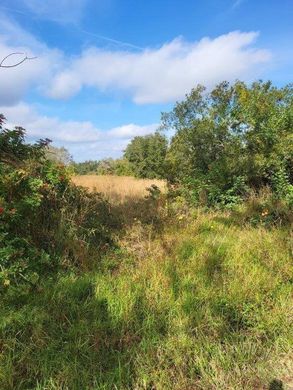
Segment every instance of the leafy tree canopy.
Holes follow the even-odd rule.
[[[203,86],[199,86],[191,91],[182,102],[177,103],[172,111],[162,115],[162,128],[175,130],[167,157],[168,170],[171,180],[188,184],[197,198],[204,188],[210,202],[218,201],[224,193],[231,191],[240,194],[250,188],[257,190],[266,185],[273,187],[276,176],[281,174],[288,185],[292,184],[293,160],[293,111],[292,84],[282,88],[273,87],[271,82],[256,82],[249,86],[239,81],[232,85],[225,81],[208,93]]]
[[[132,169],[136,177],[153,179],[154,178],[161,178],[165,177],[165,161],[168,144],[167,138],[163,134],[156,132],[155,134],[144,136],[137,136],[129,143],[125,151],[124,156],[129,162]]]

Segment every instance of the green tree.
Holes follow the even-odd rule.
[[[274,178],[279,171],[284,172],[284,177],[288,177],[288,186],[292,182],[293,130],[293,112],[292,85],[281,88],[273,87],[271,83],[259,81],[249,86],[241,82],[236,82],[233,86],[226,82],[219,84],[215,89],[208,93],[200,86],[191,91],[184,101],[177,103],[171,112],[162,115],[162,127],[166,129],[173,129],[175,133],[167,155],[168,171],[172,180],[188,184],[197,200],[204,189],[209,202],[217,202],[223,199],[223,195],[236,196],[243,196],[243,192],[249,187],[257,190],[265,185],[273,186]]]
[[[90,160],[86,160],[88,161],[80,162],[74,162],[73,165],[74,170],[75,174],[80,175],[92,174],[96,174],[99,163],[98,161]]]
[[[128,145],[124,153],[124,158],[128,160],[135,176],[142,178],[165,178],[165,161],[168,144],[167,138],[157,131],[155,134],[151,135],[135,137]]]

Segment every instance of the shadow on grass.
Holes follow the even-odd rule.
[[[130,311],[123,315],[115,305],[115,298],[109,282],[108,292],[97,292],[95,283],[89,275],[77,278],[71,277],[62,277],[55,283],[46,283],[42,291],[26,296],[21,309],[13,304],[17,302],[12,295],[6,297],[6,301],[1,309],[0,336],[1,357],[0,364],[0,388],[4,390],[37,389],[122,389],[133,389],[133,382],[136,378],[134,363],[142,339],[157,335],[162,338],[166,333],[166,324],[159,313],[152,315],[146,301],[144,292],[137,288]]]
[[[117,228],[122,231],[128,228],[137,223],[138,219],[142,224],[148,225],[152,225],[159,231],[163,229],[163,223],[161,215],[161,209],[164,203],[164,198],[154,199],[149,197],[138,199],[134,199],[131,197],[126,197],[122,203],[111,204],[110,209],[111,212],[114,217],[117,224]]]
[[[0,340],[2,356],[0,364],[0,388],[6,390],[47,388],[58,389],[74,389],[99,388],[112,389],[116,385],[119,389],[129,385],[131,389],[132,365],[131,356],[135,347],[140,341],[136,334],[123,321],[113,317],[110,312],[107,298],[95,297],[95,289],[91,279],[84,277],[79,279],[65,278],[54,285],[44,286],[44,290],[36,295],[27,296],[27,304],[23,305],[22,309],[14,308],[10,301],[6,302],[7,311],[1,315],[6,314],[6,321],[2,320],[0,328]],[[139,304],[140,310],[142,310],[142,303]]]

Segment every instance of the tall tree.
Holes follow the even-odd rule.
[[[257,189],[265,185],[273,185],[275,175],[282,171],[292,184],[293,154],[293,93],[292,85],[281,88],[273,87],[271,83],[259,81],[250,86],[238,81],[234,85],[224,82],[208,93],[200,86],[191,91],[184,101],[177,103],[171,112],[162,115],[162,127],[176,131],[171,143],[167,158],[172,179],[181,182],[188,180],[193,183],[194,187],[207,188],[211,196],[235,189],[235,183],[244,183],[250,187]]]
[[[138,136],[133,139],[128,145],[125,151],[124,156],[129,162],[132,170],[137,177],[144,178],[165,178],[165,159],[167,151],[168,143],[167,138],[157,131],[155,134],[144,136]]]

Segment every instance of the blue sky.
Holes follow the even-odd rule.
[[[191,1],[165,0],[123,0],[0,0],[0,59],[12,52],[23,52],[38,58],[11,69],[0,69],[0,111],[7,117],[8,125],[21,125],[26,128],[29,139],[50,137],[56,146],[66,146],[77,161],[120,156],[132,136],[153,133],[160,122],[160,113],[171,109],[175,101],[182,99],[189,90],[199,83],[211,88],[220,81],[240,79],[249,82],[260,78],[272,80],[276,85],[281,86],[293,81],[293,0],[195,0]],[[11,61],[22,57],[15,56]]]

